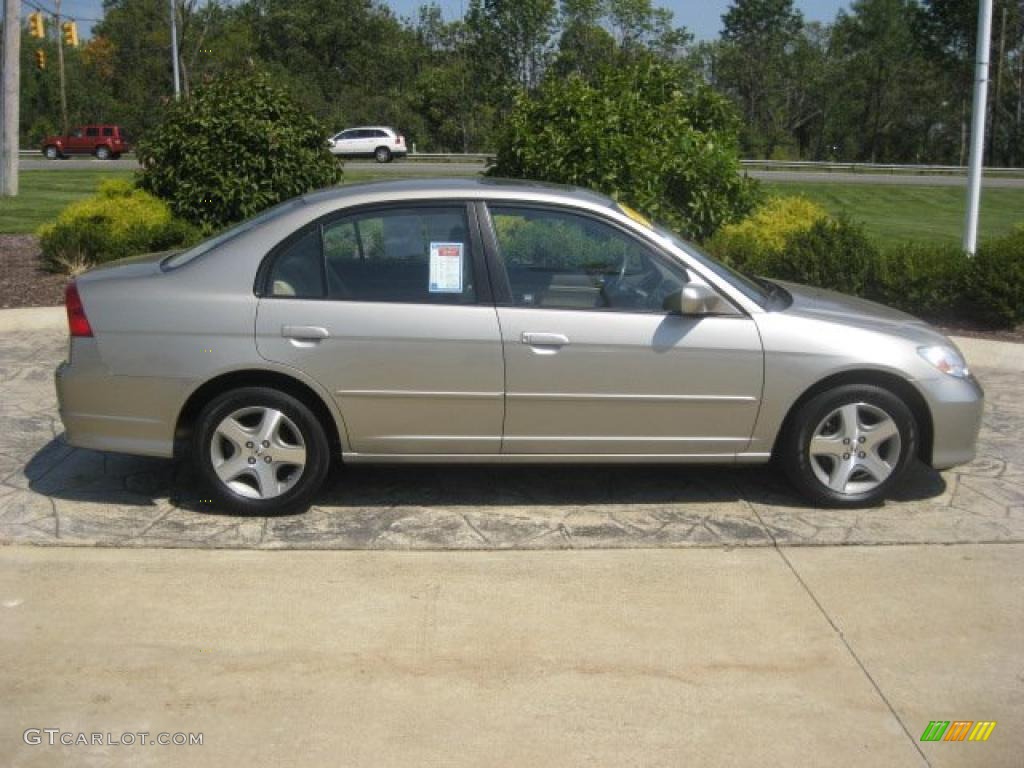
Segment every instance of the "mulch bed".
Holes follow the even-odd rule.
[[[0,308],[29,307],[62,305],[64,298],[64,289],[69,279],[64,275],[54,274],[41,270],[41,255],[37,237],[30,235],[0,235]]]
[[[62,305],[64,288],[68,280],[67,276],[45,272],[41,267],[38,239],[32,235],[0,235],[0,308]],[[961,324],[953,325],[940,321],[937,325],[945,334],[1019,343],[1024,343],[1024,325],[1010,330],[994,330]]]

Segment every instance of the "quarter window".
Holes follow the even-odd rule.
[[[286,245],[274,258],[269,278],[269,291],[272,296],[295,298],[322,298],[324,294],[324,284],[319,227],[311,227],[308,231]]]
[[[684,268],[672,269],[639,242],[612,226],[591,217],[558,210],[493,206],[490,210],[498,245],[506,270],[513,301],[516,306],[564,309],[661,312],[665,296],[680,290],[687,279]]]

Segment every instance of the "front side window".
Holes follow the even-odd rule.
[[[472,266],[466,209],[461,205],[450,206],[394,208],[351,215],[326,224],[323,229],[323,242],[329,298],[342,300],[458,304],[470,304],[477,300]]]
[[[641,243],[614,227],[589,216],[551,209],[492,206],[490,211],[498,246],[507,274],[513,302],[516,306],[567,309],[639,312],[662,312],[665,297],[680,290],[687,279],[683,268],[671,269]]]

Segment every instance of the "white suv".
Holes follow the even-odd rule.
[[[371,126],[346,129],[329,139],[330,150],[333,154],[349,157],[374,157],[378,163],[389,163],[394,157],[407,155],[407,150],[404,137],[392,128],[380,126]]]

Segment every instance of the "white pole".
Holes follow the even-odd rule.
[[[19,148],[19,79],[21,31],[20,0],[5,0],[5,14],[3,27],[2,102],[3,117],[1,130],[2,134],[2,162],[0,162],[0,196],[16,196],[18,192]]]
[[[174,93],[176,99],[180,98],[180,85],[179,62],[177,30],[176,15],[176,0],[170,0],[171,28],[172,61],[173,67]]]
[[[978,31],[974,88],[968,182],[968,200],[963,245],[964,251],[973,256],[976,252],[982,176],[982,166],[984,151],[989,71],[990,43],[993,6],[992,0],[980,0],[979,7]]]

